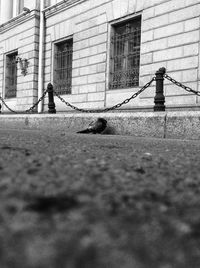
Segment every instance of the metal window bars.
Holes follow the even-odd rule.
[[[16,97],[17,89],[17,64],[16,60],[17,54],[16,52],[15,54],[7,55],[6,60],[6,79],[5,94],[5,98],[14,98]]]
[[[71,92],[72,78],[72,60],[73,46],[73,42],[71,38],[70,40],[68,40],[64,43],[57,45],[57,50],[55,54],[55,62],[54,77],[54,81],[55,91],[59,94],[70,94]]]
[[[134,87],[139,85],[139,76],[140,54],[140,50],[141,28],[140,18],[119,26],[114,26],[114,33],[111,39],[112,48],[111,49],[111,70],[109,88],[112,89],[118,89],[123,88]]]

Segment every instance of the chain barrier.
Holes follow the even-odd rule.
[[[153,78],[140,89],[130,97],[119,103],[111,107],[110,107],[103,109],[85,109],[79,108],[75,106],[68,102],[62,97],[53,89],[53,93],[64,103],[69,107],[77,111],[81,112],[90,113],[94,113],[92,112],[98,113],[110,111],[117,109],[124,105],[128,103],[139,95],[153,83],[156,79],[155,75]],[[10,108],[6,103],[4,99],[0,96],[0,100],[10,112],[17,114],[29,113],[33,112],[35,108],[45,97],[48,91],[48,89],[46,89],[43,93],[42,95],[34,105],[28,109],[24,111],[15,111]],[[177,86],[182,88],[188,92],[190,92],[199,96],[200,96],[200,91],[196,91],[191,88],[187,86],[186,86],[180,82],[179,82],[165,73],[163,76],[165,78]]]
[[[24,111],[15,111],[10,108],[6,103],[2,97],[0,95],[0,99],[7,109],[11,112],[16,114],[20,114],[29,113],[33,112],[34,108],[44,99],[46,94],[47,94],[48,90],[46,89],[43,93],[43,94],[33,106],[28,109]]]
[[[200,91],[196,91],[191,88],[187,86],[186,86],[180,82],[179,82],[171,77],[167,74],[165,72],[164,77],[165,78],[177,86],[181,87],[182,88],[188,92],[194,93],[195,94],[199,96],[200,96]]]
[[[155,81],[155,75],[152,79],[139,90],[135,93],[129,98],[125,99],[124,101],[115,105],[114,106],[103,109],[85,109],[79,108],[71,104],[64,99],[54,90],[53,91],[56,96],[64,103],[69,107],[75,110],[80,112],[93,113],[93,112],[98,113],[110,111],[120,108],[123,105],[128,103],[133,99],[137,97],[139,95],[152,84],[153,81]]]

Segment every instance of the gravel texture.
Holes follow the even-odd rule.
[[[22,130],[0,129],[0,268],[7,268],[181,268],[200,268],[200,162],[199,157],[200,145],[198,141],[134,138],[125,136],[68,134],[63,131]]]

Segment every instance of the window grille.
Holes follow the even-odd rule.
[[[111,39],[111,69],[109,89],[116,89],[132,87],[139,85],[139,76],[140,54],[140,50],[141,28],[141,21],[140,17],[122,24],[119,24],[113,27],[113,35]]]
[[[54,78],[54,87],[57,93],[60,94],[69,94],[71,93],[72,75],[72,62],[73,44],[73,40],[71,39],[64,42],[57,44],[55,48],[55,59]]]
[[[5,98],[14,98],[16,97],[17,87],[17,61],[16,63],[17,52],[11,54],[6,56],[6,73],[5,90]]]

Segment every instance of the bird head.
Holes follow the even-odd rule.
[[[106,120],[103,118],[98,118],[97,120],[104,124],[107,124],[107,120]]]

